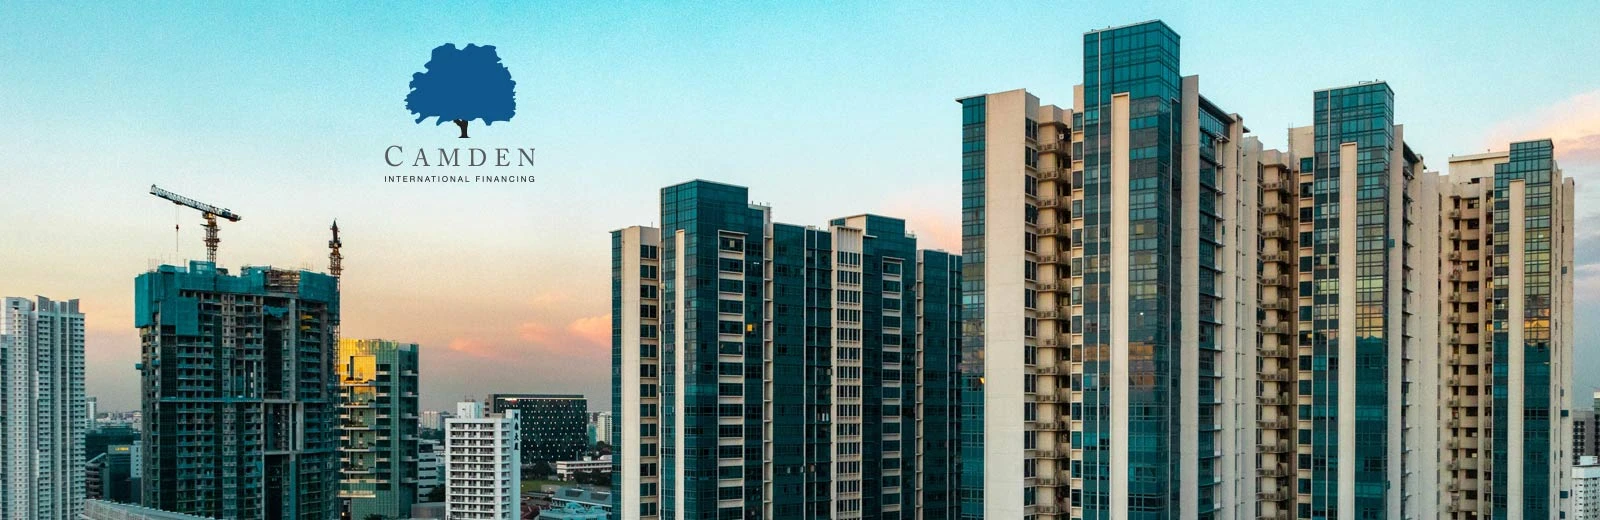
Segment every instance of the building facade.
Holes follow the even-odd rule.
[[[1512,143],[1507,152],[1452,158],[1448,175],[1429,172],[1394,118],[1395,93],[1382,81],[1318,90],[1311,95],[1312,125],[1288,130],[1286,150],[1267,149],[1232,115],[1200,95],[1198,76],[1179,76],[1178,35],[1155,21],[1085,33],[1083,78],[1072,110],[1046,105],[1022,89],[961,99],[963,245],[960,380],[961,514],[968,518],[1547,518],[1565,510],[1572,443],[1571,388],[1572,182],[1562,178],[1548,140]]]
[[[418,502],[425,502],[424,498],[432,494],[434,490],[443,486],[443,464],[441,460],[442,449],[439,441],[431,440],[421,440],[418,444],[417,465],[417,486]]]
[[[84,385],[84,315],[80,312],[78,300],[54,301],[40,296],[33,300],[10,297],[0,300],[0,416],[4,424],[0,428],[0,518],[55,520],[73,520],[82,510],[85,491],[85,436],[91,423],[86,411]]]
[[[446,500],[446,518],[467,520],[513,520],[521,518],[521,455],[519,410],[513,408],[501,413],[486,413],[483,404],[476,402],[463,402],[458,404],[455,416],[447,420],[444,445]]]
[[[222,518],[324,520],[338,515],[338,388],[334,370],[339,316],[338,279],[319,273],[247,266],[237,276],[208,262],[192,261],[187,268],[166,265],[136,277],[135,322],[141,336],[143,483],[143,505],[164,511]]]
[[[142,470],[139,446],[135,445],[113,445],[90,461],[85,471],[86,485],[86,499],[94,499],[117,503],[137,503],[141,498],[140,490]]]
[[[948,518],[956,468],[954,438],[956,341],[949,322],[960,257],[938,252],[919,252],[901,220],[868,214],[835,219],[824,229],[772,223],[768,207],[749,204],[746,188],[704,181],[694,181],[662,189],[662,228],[631,227],[613,232],[614,363],[617,514],[625,518]]]
[[[1178,35],[1159,21],[1085,33],[1084,80],[1072,110],[1045,104],[1022,89],[961,99],[963,208],[962,344],[962,517],[967,518],[1200,518],[1255,515],[1256,407],[1240,405],[1255,396],[1258,172],[1254,162],[1261,146],[1244,140],[1242,120],[1199,95],[1199,77],[1178,75]]]
[[[1444,375],[1448,412],[1447,430],[1446,511],[1456,518],[1551,518],[1570,507],[1571,457],[1580,450],[1574,444],[1575,417],[1570,412],[1573,342],[1573,302],[1574,184],[1556,164],[1551,140],[1512,142],[1506,151],[1451,157],[1447,188],[1439,198],[1445,214],[1441,231],[1441,254],[1447,258],[1440,279],[1446,297],[1442,312],[1448,368]]]
[[[521,423],[522,460],[527,464],[544,463],[552,464],[557,461],[581,458],[588,451],[588,400],[582,395],[521,394],[492,394],[486,403],[492,413],[502,413],[508,410],[518,410]]]
[[[419,357],[417,344],[380,340],[340,339],[335,367],[340,392],[340,450],[341,470],[339,496],[347,500],[351,519],[364,519],[375,513],[389,519],[406,517],[419,494],[418,428]]]

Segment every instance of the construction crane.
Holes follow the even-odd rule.
[[[205,220],[206,235],[204,241],[207,251],[207,260],[214,264],[216,260],[216,254],[220,239],[218,235],[217,217],[220,217],[236,223],[243,218],[225,208],[220,208],[179,195],[160,188],[153,184],[150,189],[150,194],[172,202],[176,205],[188,207],[202,212]]]
[[[342,244],[339,238],[339,228],[335,219],[331,227],[332,237],[327,246],[330,248],[329,263],[329,271],[332,276],[339,277],[342,271],[342,255],[340,251]]]

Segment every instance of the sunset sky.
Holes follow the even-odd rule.
[[[1600,151],[1600,19],[1589,2],[1432,9],[1418,3],[1231,9],[1191,2],[1136,7],[1120,2],[1097,6],[1058,3],[952,6],[914,2],[828,6],[785,3],[669,7],[627,3],[363,6],[193,3],[189,8],[9,2],[0,4],[0,101],[8,120],[0,129],[0,295],[80,298],[88,320],[88,389],[106,411],[138,408],[138,338],[132,322],[133,278],[154,265],[204,257],[199,215],[148,196],[151,184],[237,211],[244,220],[223,224],[220,262],[233,270],[244,264],[326,269],[328,224],[337,217],[344,239],[343,331],[346,337],[392,339],[420,343],[424,409],[494,392],[582,392],[596,411],[609,406],[609,229],[656,222],[658,188],[697,177],[743,185],[782,222],[821,225],[830,217],[869,212],[906,218],[924,246],[959,251],[959,97],[1022,87],[1065,107],[1081,74],[1083,31],[1160,17],[1182,36],[1182,73],[1200,75],[1201,90],[1273,147],[1284,147],[1286,128],[1310,124],[1313,90],[1378,78],[1390,82],[1408,142],[1441,171],[1450,155],[1504,149],[1511,139],[1554,137],[1559,161],[1579,185],[1578,395],[1600,384],[1600,351],[1584,323],[1600,319]],[[453,125],[415,124],[403,103],[410,78],[441,43],[494,45],[516,83],[517,117],[458,140]],[[534,168],[390,168],[382,159],[388,147],[535,147]],[[535,184],[385,184],[383,175],[536,174]]]

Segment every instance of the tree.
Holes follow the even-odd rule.
[[[434,488],[427,496],[426,502],[445,502],[445,487],[441,485]]]
[[[509,121],[515,114],[515,84],[508,69],[501,63],[494,46],[479,46],[472,44],[460,49],[449,43],[433,49],[430,61],[425,64],[426,71],[414,73],[406,100],[407,109],[417,116],[416,124],[430,117],[436,117],[436,126],[446,121],[454,122],[460,129],[460,138],[468,138],[468,122],[475,118],[490,126],[494,121]]]

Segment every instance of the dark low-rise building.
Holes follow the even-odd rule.
[[[521,412],[522,460],[524,464],[547,462],[553,465],[554,461],[579,459],[588,449],[587,424],[587,399],[580,395],[534,394],[492,394],[487,403],[493,413],[502,413],[510,408]]]

